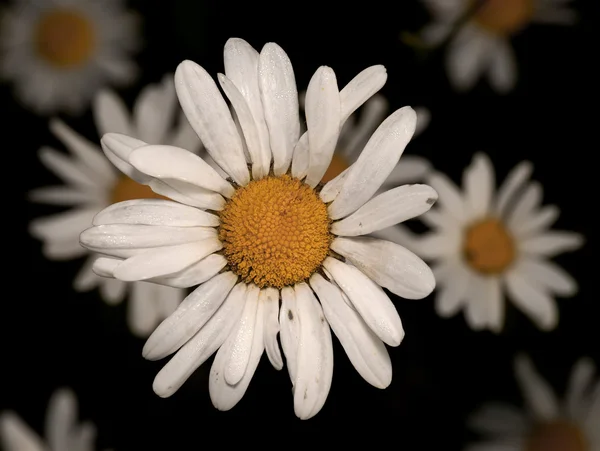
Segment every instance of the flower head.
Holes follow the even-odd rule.
[[[158,196],[148,186],[140,184],[117,171],[106,158],[99,147],[78,134],[57,118],[50,121],[50,129],[68,149],[69,155],[45,146],[39,152],[40,160],[63,181],[64,185],[38,188],[30,193],[30,200],[42,203],[73,207],[67,211],[33,220],[30,225],[30,234],[43,242],[42,251],[46,257],[53,260],[66,260],[88,255],[87,259],[74,281],[74,288],[78,291],[88,291],[98,286],[102,297],[107,303],[114,304],[121,302],[125,297],[128,284],[119,280],[102,278],[93,273],[92,266],[98,255],[91,254],[79,244],[79,234],[91,225],[94,217],[100,210],[115,202]],[[101,134],[111,131],[131,134],[155,143],[172,143],[197,152],[201,144],[183,114],[177,111],[177,103],[172,76],[164,78],[161,83],[149,85],[142,90],[130,115],[120,98],[111,91],[104,90],[95,97],[93,110],[97,129]],[[163,286],[146,283],[130,283],[131,304],[128,313],[128,325],[136,335],[147,337],[157,323],[170,314],[183,298],[183,291]]]
[[[26,0],[16,0],[3,14],[0,38],[0,49],[2,60],[0,75],[14,82],[18,97],[27,106],[42,114],[64,111],[78,113],[86,106],[98,89],[108,84],[127,84],[135,78],[138,69],[129,59],[131,54],[138,46],[136,17],[124,9],[122,1],[98,2],[91,0],[57,0],[49,2],[34,2]]]
[[[463,308],[468,324],[475,330],[487,328],[499,333],[504,323],[504,302],[502,290],[505,286],[511,300],[543,330],[553,329],[558,324],[558,309],[551,295],[570,296],[576,293],[577,284],[568,274],[548,259],[562,252],[579,248],[584,240],[576,233],[548,230],[560,213],[556,206],[541,206],[542,188],[538,182],[528,180],[533,167],[527,162],[521,163],[511,172],[495,194],[494,168],[486,155],[478,153],[464,173],[464,194],[442,173],[433,173],[428,181],[440,194],[439,207],[422,216],[422,220],[435,230],[415,242],[414,249],[435,262],[434,271],[439,288],[436,300],[436,309],[441,316],[451,316]]]
[[[45,441],[40,437],[12,411],[5,411],[0,414],[0,442],[4,451],[90,451],[95,448],[94,444],[96,437],[96,427],[89,422],[77,423],[77,400],[75,394],[69,389],[59,389],[51,397],[46,415],[45,428]]]
[[[500,449],[510,451],[595,451],[600,445],[600,382],[594,380],[595,367],[592,361],[584,358],[578,361],[573,368],[564,400],[561,402],[546,381],[538,374],[529,358],[525,356],[519,356],[515,361],[515,374],[527,406],[524,412],[512,406],[501,404],[493,404],[485,406],[474,414],[470,422],[472,428],[481,434],[489,437],[489,441],[478,443],[467,448],[468,451],[490,451]]]
[[[201,158],[173,146],[155,146],[117,133],[103,136],[103,149],[131,177],[176,202],[157,199],[122,202],[109,207],[94,217],[94,226],[80,235],[83,246],[112,257],[97,259],[94,269],[100,274],[128,281],[141,280],[180,286],[199,285],[150,336],[142,353],[152,361],[176,353],[155,378],[154,391],[164,397],[172,395],[196,369],[217,350],[210,374],[209,390],[214,405],[221,410],[229,410],[244,396],[264,349],[276,370],[284,366],[277,339],[278,332],[294,390],[294,410],[301,419],[310,418],[320,411],[329,392],[333,368],[331,326],[358,372],[372,385],[383,389],[391,382],[391,363],[384,344],[397,347],[405,334],[398,314],[382,287],[409,299],[426,297],[435,286],[432,272],[416,255],[394,243],[361,236],[428,211],[438,195],[426,185],[401,186],[373,197],[398,162],[416,127],[416,113],[409,107],[399,109],[381,123],[353,165],[324,185],[320,183],[330,164],[340,131],[350,115],[383,86],[388,75],[382,66],[367,67],[340,91],[332,68],[320,67],[311,79],[306,96],[307,132],[300,134],[298,94],[291,62],[280,46],[268,42],[259,53],[242,39],[230,39],[225,46],[225,74],[219,74],[219,83],[232,105],[234,116],[208,72],[190,60],[180,64],[175,75],[177,93],[184,111],[215,163],[225,172],[225,179]]]
[[[517,79],[517,65],[509,40],[532,23],[571,24],[575,21],[575,14],[568,5],[569,1],[559,0],[485,0],[481,2],[473,0],[423,0],[434,16],[434,22],[423,31],[423,39],[431,45],[438,45],[450,36],[453,27],[461,26],[455,36],[451,38],[447,55],[447,74],[450,81],[457,90],[463,91],[472,89],[481,75],[487,75],[491,85],[498,92],[505,93],[513,89]],[[459,25],[463,16],[469,16],[464,25]]]

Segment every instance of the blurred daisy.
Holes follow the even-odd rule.
[[[90,253],[79,244],[79,234],[92,224],[93,216],[111,203],[158,196],[148,187],[140,184],[116,171],[97,145],[91,143],[56,118],[50,121],[50,129],[69,150],[70,156],[48,147],[41,148],[39,155],[42,162],[53,172],[64,181],[65,185],[40,188],[30,192],[30,199],[37,202],[74,207],[68,211],[34,220],[30,226],[30,233],[43,242],[43,254],[51,260],[64,260],[89,255],[86,262],[74,281],[74,288],[78,291],[86,291],[99,286],[103,299],[110,304],[116,304],[124,299],[128,285],[131,289],[131,301],[128,312],[128,323],[134,334],[147,337],[157,324],[174,310],[184,296],[183,291],[148,283],[127,284],[121,281],[99,277],[92,271],[92,265],[97,256]],[[125,133],[156,143],[171,143],[196,152],[201,144],[178,106],[172,76],[164,78],[162,83],[146,87],[140,94],[130,116],[124,104],[113,92],[103,91],[96,97],[93,110],[98,131],[102,134],[111,131]],[[173,121],[177,118],[179,123],[173,128]]]
[[[577,291],[577,284],[568,274],[548,259],[562,252],[578,249],[583,243],[583,237],[576,233],[548,230],[560,213],[555,205],[541,207],[542,187],[538,182],[528,180],[533,167],[527,162],[520,163],[509,175],[496,194],[494,169],[486,154],[476,154],[470,167],[465,170],[463,180],[464,194],[442,173],[433,173],[427,180],[440,194],[439,208],[431,211],[421,219],[435,230],[420,239],[414,246],[422,255],[436,261],[434,271],[439,288],[436,299],[436,308],[439,315],[446,317],[451,316],[464,309],[467,322],[475,330],[489,328],[497,333],[502,329],[504,321],[503,289],[505,288],[511,300],[543,330],[552,330],[558,323],[558,310],[552,295],[571,296]]]
[[[98,89],[108,84],[123,85],[134,81],[138,70],[130,60],[130,55],[138,46],[138,26],[136,16],[125,10],[122,0],[99,1],[92,0],[48,0],[44,1],[14,0],[12,5],[4,11],[0,31],[0,77],[14,81],[17,97],[28,107],[42,114],[64,111],[77,114],[87,105]]]
[[[509,39],[532,23],[539,23],[569,25],[575,22],[576,14],[569,6],[570,0],[482,0],[478,6],[475,0],[423,0],[433,15],[434,23],[425,28],[422,37],[428,45],[437,45],[444,41],[463,16],[468,15],[468,19],[451,39],[447,54],[447,76],[455,88],[462,91],[472,89],[481,75],[486,74],[492,87],[500,93],[506,93],[514,88],[517,78],[517,64]]]
[[[311,79],[306,96],[307,132],[301,136],[298,95],[292,65],[286,53],[275,43],[267,43],[259,53],[242,39],[230,39],[225,46],[225,75],[219,74],[219,81],[235,112],[235,121],[210,74],[190,60],[180,64],[175,75],[177,94],[185,113],[215,162],[227,173],[227,181],[199,157],[175,147],[150,145],[124,135],[108,134],[102,138],[103,149],[131,177],[176,201],[142,200],[114,204],[94,217],[94,226],[81,234],[81,243],[93,251],[113,256],[96,260],[95,272],[127,281],[144,280],[188,286],[200,284],[150,336],[142,353],[147,359],[157,360],[177,352],[158,374],[152,388],[161,397],[171,396],[201,364],[217,351],[209,377],[209,393],[216,408],[227,411],[240,401],[248,386],[264,350],[275,369],[284,367],[277,340],[278,332],[294,389],[294,413],[305,420],[321,410],[330,389],[333,368],[332,327],[357,371],[373,386],[384,389],[391,382],[392,366],[385,345],[398,346],[405,334],[397,311],[381,286],[404,298],[425,298],[434,288],[433,274],[420,258],[394,243],[361,236],[426,212],[438,197],[434,190],[424,185],[402,186],[373,197],[395,167],[416,126],[416,114],[409,106],[395,111],[378,127],[353,165],[326,185],[319,184],[331,161],[344,121],[385,84],[387,76],[384,66],[369,66],[339,92],[335,74],[329,67],[320,67]]]
[[[489,441],[469,446],[467,451],[600,451],[600,381],[594,381],[595,365],[588,359],[582,359],[574,366],[567,388],[564,400],[559,401],[551,387],[536,371],[529,358],[520,355],[515,362],[515,373],[527,407],[525,413],[510,405],[496,404],[485,406],[473,416],[470,422],[473,429],[482,434],[489,437]]]
[[[90,451],[95,449],[96,429],[94,425],[88,422],[78,423],[77,419],[78,409],[76,395],[69,389],[60,389],[55,392],[50,399],[45,422],[45,441],[40,437],[15,413],[11,411],[5,411],[0,414],[0,442],[4,451]]]

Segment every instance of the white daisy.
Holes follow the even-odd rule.
[[[14,0],[12,5],[4,11],[0,31],[0,76],[14,82],[17,96],[26,106],[42,114],[64,111],[77,114],[87,105],[98,89],[108,84],[124,85],[133,81],[137,74],[137,68],[129,56],[138,46],[138,30],[137,17],[125,9],[122,0],[97,1],[93,0]]]
[[[485,406],[474,414],[470,422],[473,429],[491,440],[469,446],[467,451],[600,451],[600,381],[594,381],[595,366],[591,360],[585,358],[578,361],[573,368],[564,399],[560,402],[548,383],[538,374],[529,358],[521,355],[515,360],[515,373],[526,404],[526,411],[524,412],[512,406],[503,404],[493,404]]]
[[[486,74],[492,87],[500,93],[505,93],[514,88],[517,78],[517,64],[510,42],[512,37],[532,23],[570,25],[576,20],[576,13],[569,7],[570,0],[482,0],[480,7],[475,0],[423,0],[433,16],[434,22],[423,30],[422,38],[428,45],[437,45],[444,41],[463,17],[468,16],[466,23],[458,25],[460,27],[455,36],[452,36],[447,53],[447,75],[456,90],[464,91],[473,88],[481,75]]]
[[[175,147],[150,145],[124,135],[108,134],[102,138],[103,150],[131,177],[176,201],[138,200],[113,205],[94,217],[94,226],[81,234],[81,243],[91,250],[115,257],[98,259],[94,266],[96,273],[128,281],[149,280],[164,284],[201,285],[186,298],[171,316],[162,322],[146,342],[142,355],[154,361],[176,353],[157,375],[152,388],[161,397],[171,396],[201,364],[217,351],[210,373],[209,391],[214,406],[223,411],[232,408],[244,395],[264,350],[276,370],[284,366],[276,338],[279,333],[293,387],[295,413],[304,420],[318,414],[329,392],[333,368],[331,326],[358,372],[371,384],[382,389],[391,383],[392,368],[385,344],[397,347],[405,336],[399,315],[381,286],[404,298],[422,298],[434,290],[434,275],[420,258],[395,243],[360,236],[426,212],[438,195],[427,185],[402,186],[373,197],[395,167],[416,126],[416,114],[409,106],[396,111],[378,127],[353,166],[323,186],[319,183],[331,161],[341,128],[348,117],[384,85],[387,75],[384,66],[369,66],[339,92],[333,69],[323,66],[314,73],[306,93],[307,132],[301,136],[298,95],[292,65],[286,53],[275,43],[267,43],[259,53],[242,39],[230,39],[224,47],[225,75],[219,74],[219,81],[235,112],[236,121],[212,77],[201,67],[189,60],[180,64],[175,75],[177,93],[184,112],[215,162],[227,173],[227,181],[200,158]]]
[[[41,148],[39,155],[42,162],[53,172],[64,181],[65,185],[40,188],[30,192],[31,201],[74,207],[68,211],[34,220],[30,226],[30,233],[44,243],[42,249],[45,256],[52,260],[64,260],[89,255],[86,262],[74,281],[74,288],[78,291],[87,291],[99,286],[103,299],[111,305],[123,301],[128,285],[131,289],[131,301],[128,312],[128,324],[135,334],[147,337],[157,324],[174,310],[184,296],[183,291],[154,284],[144,283],[127,284],[118,280],[102,278],[93,273],[92,268],[96,255],[90,253],[79,244],[79,234],[92,224],[93,216],[111,203],[127,200],[157,196],[147,187],[139,184],[118,172],[104,156],[101,149],[73,131],[60,120],[54,118],[50,123],[50,129],[70,152],[70,156],[48,147]],[[141,92],[130,116],[123,102],[112,91],[103,91],[96,97],[93,107],[96,125],[100,134],[112,131],[126,133],[154,143],[171,143],[196,152],[201,144],[178,106],[172,76],[164,78],[162,83],[148,86]],[[173,121],[177,118],[179,123],[173,128]]]
[[[95,449],[96,429],[92,423],[88,422],[79,423],[77,419],[78,409],[76,395],[69,389],[59,389],[51,397],[45,419],[45,440],[39,436],[15,413],[11,411],[5,411],[0,414],[0,442],[4,451],[91,451]]]
[[[435,230],[412,243],[415,249],[427,258],[435,260],[434,272],[438,286],[435,309],[443,317],[451,316],[464,309],[467,322],[475,330],[488,328],[498,333],[503,328],[504,310],[503,292],[505,288],[511,300],[543,330],[552,330],[558,323],[558,310],[552,295],[573,296],[577,289],[577,284],[567,273],[548,259],[562,252],[579,248],[583,242],[582,236],[576,233],[548,230],[560,213],[556,205],[541,206],[542,186],[537,182],[528,180],[533,167],[529,162],[523,162],[513,169],[496,194],[494,169],[486,154],[476,154],[470,167],[465,170],[463,178],[464,194],[442,173],[432,173],[427,180],[440,194],[439,207],[420,218]]]

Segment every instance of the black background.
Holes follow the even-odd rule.
[[[534,177],[544,185],[544,202],[559,205],[562,214],[554,227],[584,233],[587,242],[581,250],[557,257],[556,261],[577,279],[580,287],[577,297],[559,300],[560,326],[550,334],[538,331],[530,320],[508,303],[506,327],[501,335],[471,331],[460,314],[446,321],[435,315],[432,297],[417,301],[395,299],[407,334],[401,346],[389,349],[394,367],[393,383],[385,390],[378,390],[365,383],[351,366],[338,342],[334,342],[335,366],[332,388],[324,409],[310,421],[295,418],[288,371],[275,372],[264,356],[243,400],[230,412],[217,412],[209,401],[207,376],[211,360],[201,367],[173,397],[162,400],[152,392],[151,383],[163,362],[147,362],[141,357],[142,340],[133,337],[125,326],[125,304],[108,307],[95,292],[75,294],[70,285],[82,261],[50,262],[41,257],[40,244],[28,236],[27,225],[32,218],[58,211],[52,207],[27,204],[25,194],[29,189],[58,182],[38,161],[36,153],[41,145],[59,145],[47,130],[47,118],[35,116],[15,103],[9,85],[1,86],[3,175],[4,283],[1,336],[3,353],[0,390],[0,409],[13,408],[33,428],[41,432],[48,398],[57,387],[71,386],[79,397],[81,418],[93,421],[98,427],[98,449],[132,450],[199,449],[209,446],[227,446],[239,440],[252,446],[273,447],[367,444],[411,450],[431,449],[460,450],[472,437],[465,426],[465,417],[483,402],[493,400],[520,402],[511,364],[517,351],[527,351],[546,378],[562,393],[573,362],[585,354],[600,363],[597,279],[597,155],[598,149],[596,48],[592,28],[598,24],[591,3],[575,2],[581,18],[576,27],[534,25],[513,40],[521,72],[516,90],[500,97],[484,81],[468,94],[456,94],[447,82],[443,68],[444,49],[421,55],[398,39],[401,31],[417,31],[430,20],[427,11],[419,2],[223,2],[138,0],[129,4],[143,16],[145,47],[136,57],[143,70],[137,84],[120,92],[130,106],[142,86],[174,70],[182,59],[193,59],[213,74],[223,71],[222,50],[228,37],[242,37],[258,49],[271,40],[282,46],[291,58],[299,89],[305,89],[311,76],[320,64],[333,67],[341,87],[367,65],[385,64],[389,79],[382,91],[394,110],[405,105],[429,107],[433,118],[425,133],[409,145],[406,152],[424,156],[457,182],[476,151],[490,154],[500,180],[523,158],[534,162]],[[77,131],[98,140],[89,111],[78,118],[62,117]]]

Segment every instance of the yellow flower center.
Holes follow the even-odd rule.
[[[538,425],[533,430],[526,442],[525,451],[588,451],[589,447],[586,440],[579,427],[571,423],[564,421],[557,421]]]
[[[66,9],[55,9],[43,15],[37,25],[35,40],[38,54],[47,62],[57,67],[66,68],[76,66],[86,61],[91,55],[94,49],[96,36],[92,22],[79,12]]]
[[[167,198],[158,194],[151,190],[151,188],[145,185],[140,184],[127,176],[123,175],[119,179],[112,190],[111,197],[111,203],[116,203],[128,200],[157,198],[160,199],[167,199]]]
[[[331,238],[329,230],[330,223],[326,206],[311,187],[297,179],[284,175],[279,177],[270,176],[260,180],[252,181],[246,186],[238,189],[220,213],[221,224],[219,228],[219,237],[223,244],[223,251],[231,269],[247,283],[253,283],[260,287],[272,287],[281,288],[307,279],[317,270],[327,255]]]
[[[475,270],[486,275],[502,273],[515,259],[516,251],[513,239],[504,225],[498,220],[494,218],[489,218],[476,223],[467,229],[465,236],[463,252],[466,262]]]
[[[534,12],[534,0],[485,0],[481,6],[476,11],[474,19],[477,24],[490,32],[502,35],[510,35],[518,31],[530,22]]]
[[[336,153],[334,154],[331,162],[327,170],[322,179],[322,183],[326,183],[334,178],[350,166],[347,161]]]

